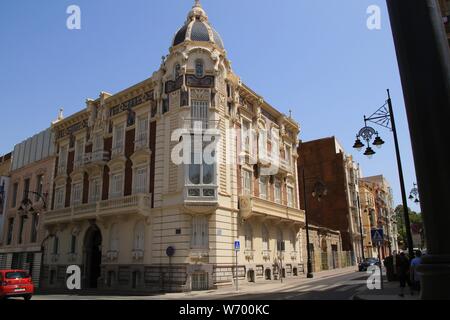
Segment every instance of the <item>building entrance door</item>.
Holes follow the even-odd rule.
[[[84,258],[85,284],[85,288],[98,288],[98,278],[100,277],[101,269],[101,258],[102,254],[101,249],[102,241],[102,237],[101,233],[99,229],[96,225],[92,225],[89,229],[86,234],[84,241]]]

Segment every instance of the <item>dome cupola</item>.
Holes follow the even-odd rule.
[[[186,41],[193,41],[208,42],[214,44],[220,48],[220,49],[224,49],[223,42],[220,36],[214,28],[210,24],[208,20],[208,16],[202,7],[199,0],[196,0],[193,7],[189,13],[186,21],[184,25],[176,34],[173,41],[173,46],[176,46]]]

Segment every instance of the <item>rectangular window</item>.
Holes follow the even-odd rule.
[[[191,113],[192,123],[193,127],[195,126],[199,126],[203,129],[207,129],[208,119],[208,101],[192,100]]]
[[[261,129],[259,135],[259,155],[262,157],[266,157],[267,155],[267,133],[265,129]]]
[[[275,181],[274,190],[274,197],[275,202],[280,204],[281,202],[281,182],[278,180]]]
[[[75,167],[78,167],[82,165],[84,156],[84,146],[85,148],[84,140],[82,139],[76,141],[75,154]]]
[[[20,218],[19,232],[18,236],[19,234],[18,240],[18,244],[22,244],[23,242],[23,233],[25,222],[26,216],[24,215],[23,214]]]
[[[294,188],[290,187],[287,187],[287,205],[290,207],[294,207]]]
[[[36,185],[36,190],[37,194],[35,196],[35,201],[39,201],[40,200],[40,196],[38,195],[43,195],[43,175],[39,175],[37,176]]]
[[[76,252],[76,241],[77,239],[75,235],[71,235],[70,252],[71,254],[75,254]]]
[[[37,231],[39,222],[39,218],[38,214],[34,213],[33,213],[32,217],[31,232],[31,243],[35,243],[37,240]]]
[[[121,154],[123,153],[124,145],[125,124],[121,124],[120,125],[116,125],[114,128],[113,143],[113,153],[114,155]]]
[[[65,187],[64,186],[56,188],[55,193],[55,203],[54,205],[55,209],[60,209],[64,207],[64,203]]]
[[[7,242],[7,245],[11,245],[12,241],[14,225],[14,218],[10,218],[8,224]]]
[[[74,206],[80,205],[82,202],[82,183],[77,183],[72,185],[72,198],[71,205]]]
[[[267,193],[268,187],[268,180],[267,176],[260,176],[260,198],[265,199],[267,199],[268,195],[268,191]]]
[[[195,140],[199,137],[192,137],[191,156],[191,163],[189,166],[189,179],[190,184],[197,185],[209,185],[215,183],[215,167],[214,163],[208,165],[205,161],[207,159],[202,159],[204,154],[204,149],[207,145],[205,142],[202,148]]]
[[[59,253],[59,240],[58,236],[55,236],[53,239],[53,254],[56,255]]]
[[[243,151],[249,153],[251,149],[250,139],[251,133],[251,123],[248,121],[243,120],[242,125],[242,141]]]
[[[95,202],[100,201],[101,193],[101,178],[98,177],[91,180],[90,189],[90,195],[89,202],[91,203]]]
[[[23,200],[28,199],[28,195],[30,190],[30,179],[28,178],[29,179],[25,179],[24,182],[23,199]]]
[[[113,174],[111,177],[111,190],[110,195],[111,193],[111,198],[115,198],[122,197],[123,195],[123,174],[121,173],[117,173],[119,174]]]
[[[148,143],[148,117],[140,117],[137,122],[136,139],[136,147],[146,147]]]
[[[250,195],[252,194],[251,185],[252,178],[252,174],[250,171],[244,170],[243,169],[242,180],[243,194],[246,195]]]
[[[147,167],[140,167],[142,168],[138,168],[135,170],[134,189],[134,193],[145,193],[147,192],[148,178],[148,172]]]
[[[285,158],[285,159],[288,165],[290,166],[292,162],[291,163],[292,156],[291,147],[287,146],[286,145]]]
[[[97,133],[94,135],[93,142],[93,152],[103,151],[103,137],[101,133]]]
[[[18,188],[18,183],[14,183],[13,186],[13,191],[11,207],[14,208],[15,208],[17,204]]]
[[[209,235],[209,229],[208,218],[203,216],[197,216],[192,218],[192,236],[191,247],[194,249],[208,249],[208,245],[209,243],[208,239]]]
[[[59,158],[58,163],[58,173],[61,174],[65,174],[66,172],[67,164],[68,150],[68,146],[65,146],[60,148]]]

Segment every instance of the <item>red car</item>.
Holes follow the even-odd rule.
[[[22,297],[26,300],[30,300],[34,292],[34,285],[31,277],[27,271],[21,270],[0,270],[0,299],[4,299],[10,297]]]

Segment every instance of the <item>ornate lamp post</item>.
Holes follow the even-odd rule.
[[[376,152],[371,148],[370,143],[375,135],[376,137],[371,144],[379,148],[385,143],[379,136],[377,131],[373,128],[368,126],[367,123],[370,122],[391,130],[393,132],[396,154],[398,171],[402,197],[402,202],[404,210],[404,219],[407,237],[409,257],[414,257],[413,244],[408,211],[407,200],[404,182],[402,166],[399,145],[392,103],[389,90],[387,90],[388,98],[385,104],[382,106],[369,117],[364,116],[364,121],[365,125],[358,133],[357,138],[353,147],[356,149],[361,150],[365,145],[362,143],[361,138],[366,142],[367,146],[366,150],[363,154],[371,158]]]
[[[414,185],[413,189],[410,192],[409,200],[413,201],[413,199],[415,203],[418,204],[420,203],[419,196],[418,188],[416,183],[412,184]]]
[[[311,252],[310,248],[309,225],[307,203],[306,180],[304,167],[302,170],[303,190],[304,194],[305,212],[306,235],[307,245],[307,278],[313,278],[312,265]],[[326,196],[328,191],[324,183],[320,181],[316,181],[313,190],[312,194],[313,198],[317,198],[320,203],[322,197]]]

